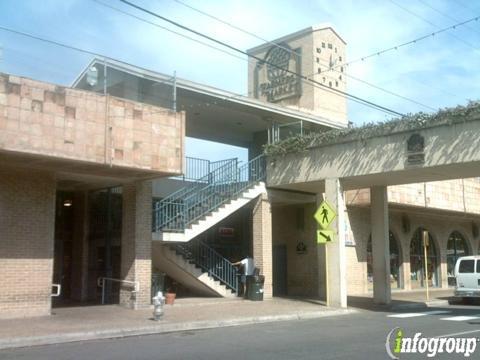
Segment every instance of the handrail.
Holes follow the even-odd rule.
[[[140,286],[139,281],[131,281],[120,279],[105,277],[99,277],[97,280],[97,285],[98,287],[102,287],[102,306],[105,302],[105,280],[109,281],[123,283],[127,284],[134,285],[134,290],[130,291],[133,293],[137,293],[140,289]]]
[[[152,224],[155,232],[167,226],[171,226],[172,223],[175,223],[174,229],[183,230],[185,225],[182,219],[185,211],[185,205],[184,200],[191,195],[198,192],[214,183],[219,183],[231,178],[238,168],[238,161],[235,157],[234,159],[224,160],[224,164],[220,166],[202,178],[199,179],[195,182],[189,184],[159,201],[154,204],[154,211]]]
[[[260,155],[247,163],[239,167],[228,164],[219,168],[214,175],[214,179],[205,185],[196,187],[184,192],[182,198],[176,199],[165,198],[155,205],[155,209],[153,225],[153,231],[165,231],[182,232],[193,223],[204,216],[237,196],[242,192],[253,184],[264,180],[266,175],[265,166],[265,159],[264,155]]]
[[[62,288],[61,284],[51,284],[53,285],[51,286],[56,288],[56,292],[51,294],[51,297],[59,297],[61,293],[61,288]]]
[[[175,245],[175,250],[181,254],[187,259],[193,261],[193,263],[204,271],[208,273],[208,275],[218,280],[236,293],[238,292],[238,272],[236,267],[227,259],[215,250],[199,240]]]

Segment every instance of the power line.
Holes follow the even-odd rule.
[[[343,66],[350,66],[350,65],[370,58],[379,56],[385,53],[397,50],[402,47],[409,46],[415,44],[428,38],[433,37],[438,34],[448,31],[472,22],[480,20],[480,16],[475,17],[439,30],[428,34],[400,44],[386,48],[358,58],[354,60],[345,63]],[[336,68],[343,65],[337,65],[333,67]]]
[[[98,0],[91,0],[100,5],[111,9],[128,16],[149,24],[157,27],[163,30],[165,30],[174,34],[185,38],[189,40],[197,42],[203,45],[229,55],[237,58],[241,60],[246,60],[241,57],[229,52],[225,50],[194,38],[190,37],[187,35],[180,33],[168,28],[155,23],[143,18],[127,12]]]
[[[439,110],[427,105],[422,103],[418,101],[384,88],[360,78],[356,77],[345,72],[341,72],[337,70],[332,67],[328,67],[323,59],[318,59],[327,66],[327,70],[320,73],[316,72],[306,76],[326,75],[330,79],[337,81],[340,80],[333,76],[328,74],[332,71],[349,78],[381,91],[388,94],[410,102],[428,109],[434,111]]]
[[[440,27],[434,23],[427,19],[419,15],[405,7],[399,4],[395,1],[394,0],[390,0],[393,4],[410,14],[420,19],[430,25],[438,29],[440,29]],[[478,48],[474,45],[455,35],[450,33],[446,33],[449,35],[459,41],[474,49],[474,50],[478,50]]]
[[[442,11],[441,11],[427,3],[426,1],[422,0],[417,0],[420,2],[425,6],[436,12],[441,15],[453,21],[457,22],[461,20],[459,20]],[[475,29],[470,27],[470,26],[465,25],[465,28],[469,29],[469,30],[474,32],[478,34],[480,34],[480,32]]]
[[[294,75],[299,78],[316,85],[333,93],[339,94],[364,105],[387,113],[399,116],[405,116],[405,115],[396,111],[351,94],[345,92],[340,90],[328,87],[315,80],[309,78],[288,69],[285,69],[277,65],[260,58],[254,55],[248,53],[229,44],[202,33],[158,14],[142,7],[125,0],[119,0],[122,2],[136,9],[158,18],[182,29],[221,45],[234,51],[252,58],[263,64],[267,64],[272,67]]]
[[[192,6],[180,0],[172,0],[177,3],[182,5],[194,11],[219,22],[236,30],[246,34],[260,40],[264,42],[282,49],[300,58],[302,55],[280,44],[261,37],[254,33],[239,27],[224,20],[220,18],[206,12]]]

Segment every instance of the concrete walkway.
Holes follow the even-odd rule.
[[[317,318],[351,313],[355,310],[343,310],[327,308],[319,302],[313,300],[281,299],[277,298],[260,302],[255,302],[246,300],[216,299],[196,298],[198,299],[178,299],[174,305],[166,305],[164,317],[159,322],[152,320],[152,309],[140,310],[129,310],[116,305],[75,307],[54,309],[51,316],[23,319],[0,320],[0,349],[89,340],[193,330],[267,322]]]
[[[399,291],[392,291],[392,302],[388,305],[377,305],[373,303],[373,294],[371,293],[361,295],[351,296],[348,297],[348,306],[351,307],[364,309],[374,311],[398,310],[412,308],[440,306],[445,306],[451,303],[459,302],[459,299],[454,298],[454,289],[430,289],[429,296],[429,300],[427,301],[425,290]]]

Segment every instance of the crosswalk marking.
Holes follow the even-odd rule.
[[[392,314],[387,316],[387,317],[398,318],[409,318],[425,316],[429,315],[433,315],[446,314],[451,312],[452,311],[437,310],[435,311],[430,311],[414,313],[410,313]]]
[[[471,320],[480,319],[480,316],[455,316],[451,317],[442,318],[439,320],[454,321],[467,321]]]

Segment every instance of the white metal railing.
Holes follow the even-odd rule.
[[[124,284],[133,285],[134,289],[130,292],[135,293],[139,292],[140,288],[140,285],[138,281],[130,281],[119,279],[104,277],[99,277],[97,280],[97,286],[98,286],[102,288],[102,306],[105,302],[105,281],[109,281],[122,283]]]
[[[56,292],[51,294],[51,297],[56,297],[60,296],[61,292],[61,284],[51,284],[53,285],[51,286],[56,288]]]

